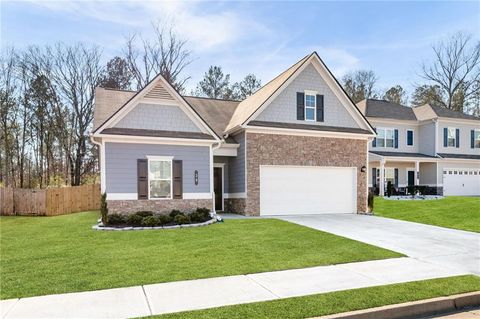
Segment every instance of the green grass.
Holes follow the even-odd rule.
[[[184,319],[221,318],[237,319],[250,318],[307,318],[364,309],[425,299],[475,291],[480,290],[480,277],[470,275],[397,284],[349,290],[313,295],[270,301],[222,307],[196,311],[185,312],[151,317],[152,318],[180,318]]]
[[[178,229],[115,232],[93,231],[91,227],[99,216],[95,211],[55,217],[0,217],[0,256],[1,262],[0,277],[1,299],[139,285],[153,283],[243,274],[396,257],[403,256],[391,251],[275,219],[259,219],[229,220],[206,227]]]
[[[374,212],[375,215],[415,222],[434,225],[444,227],[470,231],[476,232],[480,232],[480,197],[456,197],[452,196],[437,200],[413,201],[387,200],[380,197],[375,197]]]

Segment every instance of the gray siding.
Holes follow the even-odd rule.
[[[224,178],[224,193],[229,193],[229,188],[230,190],[229,184],[230,186],[229,169],[229,163],[230,157],[224,156],[214,156],[214,163],[221,163],[225,165],[223,166],[224,172],[223,171]]]
[[[391,122],[384,122],[377,120],[373,120],[369,118],[371,125],[376,128],[386,128],[397,129],[399,134],[398,143],[398,148],[377,147],[373,147],[371,141],[369,144],[369,149],[372,150],[394,152],[404,152],[419,153],[419,142],[421,133],[418,126],[414,125],[402,124],[394,124]],[[414,134],[414,146],[407,146],[407,130],[413,130]]]
[[[210,168],[209,147],[203,146],[188,146],[166,145],[126,143],[105,143],[106,189],[106,193],[137,193],[137,159],[144,159],[147,155],[154,156],[172,156],[176,159],[183,161],[183,191],[186,193],[205,193],[210,192]],[[196,169],[199,173],[199,181],[198,185],[194,185],[194,172]]]
[[[344,105],[340,102],[324,80],[320,75],[312,64],[309,64],[297,78],[286,87],[284,91],[280,93],[277,97],[255,120],[287,123],[295,123],[331,126],[360,128],[359,126],[348,112]],[[317,91],[319,94],[324,95],[324,122],[300,121],[296,119],[296,93],[305,91],[306,90]]]
[[[229,179],[230,183],[229,188],[229,193],[240,193],[245,192],[245,158],[246,140],[245,133],[243,132],[232,137],[240,144],[240,145],[237,151],[237,156],[229,158]]]
[[[472,121],[471,120],[472,124],[465,124],[445,123],[440,120],[438,124],[438,153],[466,154],[480,155],[480,148],[471,149],[471,130],[480,129],[480,121]],[[460,131],[460,143],[459,148],[453,147],[444,147],[444,133],[443,131],[445,127],[458,128]]]
[[[115,125],[115,127],[124,128],[148,129],[157,130],[175,131],[188,132],[202,132],[178,106],[167,105],[147,104],[141,103],[134,107],[120,122]]]
[[[435,186],[437,185],[437,163],[420,163],[419,166],[420,173],[419,176],[420,181],[420,185]]]
[[[435,123],[431,122],[419,126],[419,138],[420,136],[419,145],[419,152],[424,154],[431,155],[435,155]]]

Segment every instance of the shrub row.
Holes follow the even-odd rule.
[[[193,213],[184,213],[178,210],[173,210],[168,214],[160,214],[149,211],[139,211],[131,215],[117,214],[109,214],[107,224],[109,226],[121,226],[144,227],[151,227],[164,226],[177,225],[206,222],[211,219],[210,210],[206,208],[198,208]]]

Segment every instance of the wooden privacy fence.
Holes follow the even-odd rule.
[[[0,215],[19,215],[42,216],[50,216],[66,214],[83,211],[100,209],[100,185],[96,184],[88,185],[60,188],[38,189],[22,189],[0,188]]]

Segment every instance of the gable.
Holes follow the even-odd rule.
[[[312,63],[309,63],[283,90],[280,94],[274,98],[264,110],[259,113],[255,119],[257,121],[284,123],[304,124],[339,127],[361,128],[357,121],[353,117],[320,74]],[[324,122],[319,122],[297,120],[296,100],[297,92],[303,92],[306,91],[312,91],[324,96]]]

